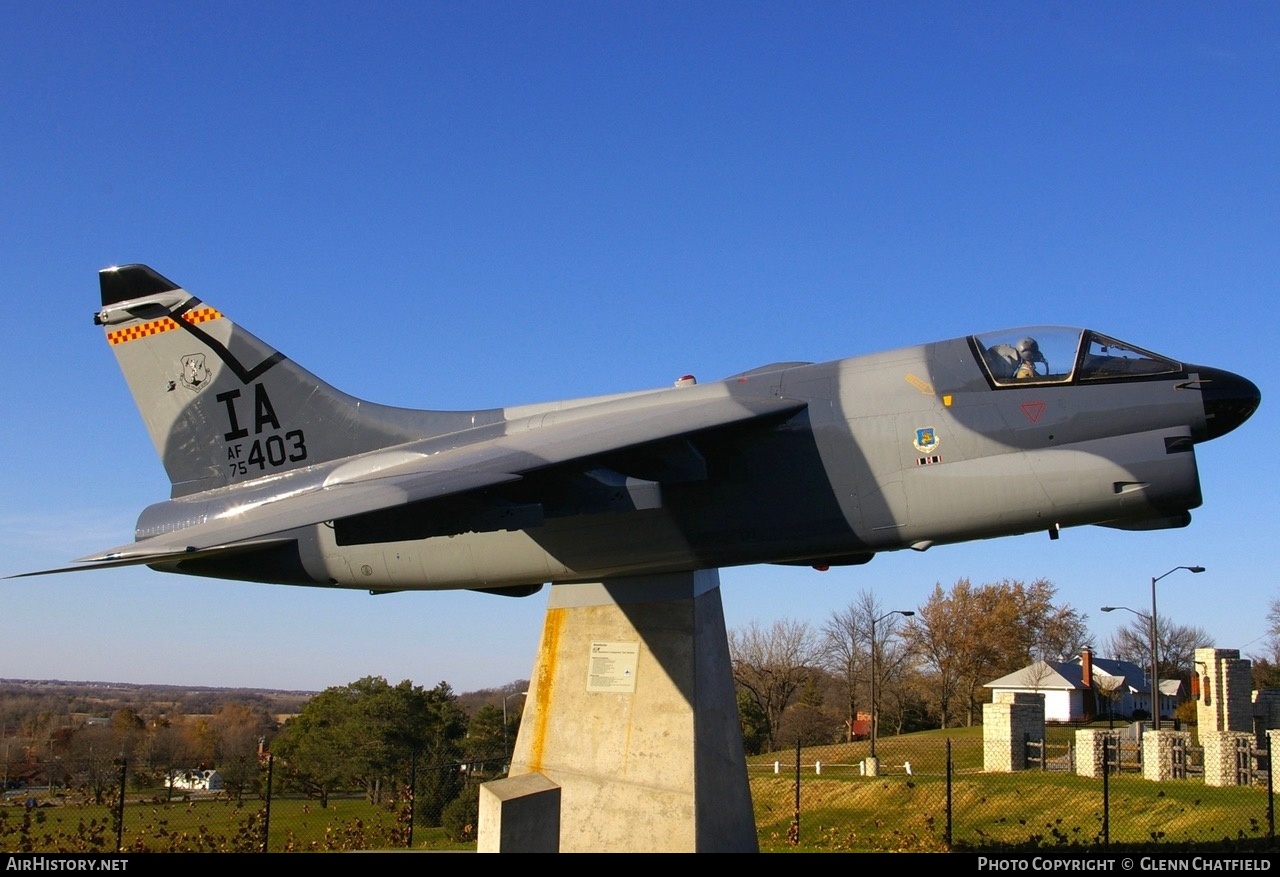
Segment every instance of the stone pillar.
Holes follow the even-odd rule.
[[[1268,688],[1254,692],[1254,708],[1253,713],[1255,720],[1261,724],[1261,728],[1266,730],[1280,729],[1280,689],[1274,688]]]
[[[1204,782],[1206,786],[1238,786],[1236,764],[1236,748],[1239,740],[1254,741],[1251,733],[1232,731],[1210,732],[1200,731],[1200,738],[1204,753]]]
[[[1021,692],[996,692],[994,703],[984,704],[983,715],[984,771],[1005,773],[1025,770],[1027,753],[1026,740],[1043,742],[1045,738],[1045,711],[1043,695]]]
[[[1185,731],[1175,731],[1162,728],[1158,730],[1145,730],[1141,738],[1143,778],[1155,781],[1165,781],[1175,778],[1173,756],[1175,741],[1181,741],[1184,748],[1190,744],[1190,733]]]
[[[1226,725],[1224,730],[1246,732],[1253,732],[1252,664],[1251,660],[1238,658],[1238,652],[1236,657],[1223,659],[1220,663],[1222,676],[1225,682],[1225,703]]]
[[[1208,731],[1253,731],[1252,667],[1249,659],[1241,659],[1237,649],[1198,648],[1194,654],[1194,670],[1200,678],[1197,702],[1197,723],[1201,733]]]
[[[1079,776],[1099,778],[1103,775],[1104,761],[1104,746],[1108,738],[1113,738],[1117,735],[1115,731],[1102,729],[1078,729],[1075,734],[1076,744],[1076,771]]]

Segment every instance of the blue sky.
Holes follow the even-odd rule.
[[[743,3],[694,2],[68,3],[1,5],[0,256],[6,266],[0,485],[1,574],[48,567],[129,540],[140,508],[167,496],[169,486],[101,333],[92,323],[100,267],[147,262],[346,392],[383,403],[430,408],[489,407],[660,386],[687,372],[705,381],[778,360],[825,360],[1020,324],[1085,325],[1172,357],[1242,372],[1262,388],[1263,407],[1241,430],[1197,449],[1205,500],[1189,529],[1142,534],[1087,528],[877,557],[864,567],[828,571],[753,566],[721,573],[728,625],[786,617],[819,623],[869,589],[886,609],[913,608],[940,582],[1048,578],[1089,620],[1098,642],[1129,619],[1096,611],[1108,602],[1145,607],[1151,577],[1183,563],[1207,566],[1205,575],[1174,574],[1159,584],[1161,618],[1205,627],[1223,648],[1259,651],[1280,557],[1267,524],[1277,496],[1273,375],[1280,228],[1280,6],[1267,3]],[[375,675],[474,690],[529,675],[546,597],[510,600],[469,593],[366,594],[188,579],[141,568],[0,582],[0,677],[317,689]]]

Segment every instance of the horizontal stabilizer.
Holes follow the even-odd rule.
[[[287,543],[288,539],[262,539],[242,542],[232,546],[221,546],[206,550],[165,551],[157,553],[146,553],[136,552],[127,557],[105,560],[77,560],[75,565],[28,572],[6,576],[6,580],[63,573],[164,563],[237,553],[249,550]]]

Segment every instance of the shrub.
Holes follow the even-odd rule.
[[[476,838],[478,819],[479,785],[470,785],[442,810],[441,821],[447,836],[454,840],[468,842]]]

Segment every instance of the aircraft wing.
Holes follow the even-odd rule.
[[[428,439],[331,463],[322,480],[312,481],[307,487],[251,498],[208,521],[77,559],[74,566],[22,574],[29,576],[101,567],[159,563],[234,551],[280,541],[283,533],[304,526],[453,495],[520,480],[523,473],[668,438],[684,436],[704,430],[772,416],[784,416],[803,409],[807,402],[777,398],[742,398],[691,392],[676,400],[619,400],[550,412],[505,424],[506,432],[493,438],[443,447],[438,439]]]

